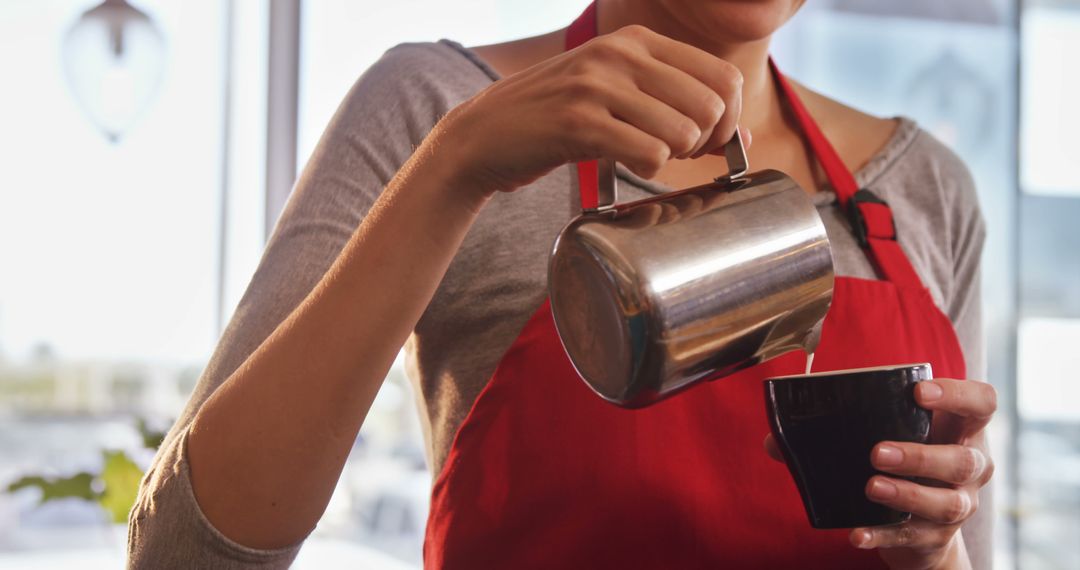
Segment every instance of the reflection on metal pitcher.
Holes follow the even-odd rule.
[[[613,163],[600,163],[600,207],[575,218],[560,233],[551,255],[548,280],[552,311],[561,341],[579,374],[602,398],[622,406],[641,407],[671,395],[697,381],[717,378],[794,349],[815,350],[820,334],[820,327],[832,299],[834,267],[826,230],[809,196],[788,175],[770,170],[747,174],[742,142],[737,136],[724,148],[733,172],[713,183],[625,204],[616,204]]]

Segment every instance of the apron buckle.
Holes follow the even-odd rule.
[[[847,206],[847,214],[855,238],[860,247],[869,248],[869,237],[895,240],[897,235],[896,225],[891,210],[886,202],[868,189],[863,188],[858,190],[849,200]]]

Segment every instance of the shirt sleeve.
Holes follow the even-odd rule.
[[[390,50],[358,80],[340,106],[299,178],[251,281],[179,419],[174,424],[143,479],[135,505],[129,516],[128,568],[287,568],[298,553],[300,544],[276,550],[253,549],[234,542],[215,529],[202,512],[193,493],[186,446],[188,429],[201,406],[313,289],[330,266],[388,182],[442,115],[474,91],[483,73],[454,50],[442,44],[406,44]]]
[[[952,195],[950,243],[953,263],[953,288],[946,309],[955,329],[964,354],[968,380],[986,381],[986,346],[982,315],[981,262],[986,236],[985,223],[980,211],[974,182],[968,169],[957,159],[950,178],[955,184]],[[992,567],[993,527],[994,512],[992,487],[988,485],[980,491],[979,507],[974,516],[963,525],[962,533],[974,570],[988,570]]]
[[[946,311],[955,329],[964,354],[968,378],[986,381],[986,357],[982,313],[981,276],[981,260],[986,237],[985,223],[979,208],[974,182],[968,169],[959,163],[952,178],[956,184],[950,224],[952,228],[950,240],[953,271],[951,293],[947,302]]]

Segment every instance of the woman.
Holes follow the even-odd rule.
[[[768,64],[769,36],[798,10],[802,1],[598,0],[567,31],[469,50],[451,42],[398,46],[363,76],[347,97],[301,177],[251,285],[189,404],[149,471],[131,518],[130,557],[132,566],[286,566],[321,516],[379,384],[406,340],[422,406],[435,482],[424,559],[430,568],[578,567],[828,567],[959,568],[988,565],[989,530],[977,496],[993,472],[982,431],[994,410],[994,391],[985,383],[958,379],[981,375],[978,266],[984,233],[970,178],[955,156],[909,121],[872,118],[787,81]],[[921,385],[916,399],[934,412],[933,445],[881,443],[871,459],[882,472],[920,477],[919,483],[878,475],[866,484],[869,498],[916,515],[902,526],[825,532],[810,529],[786,469],[766,457],[760,383],[766,375],[799,371],[803,358],[792,353],[637,412],[616,409],[587,392],[561,352],[545,303],[545,261],[551,241],[588,193],[590,170],[572,164],[607,156],[628,167],[621,186],[629,199],[696,184],[726,170],[718,152],[739,125],[752,140],[750,164],[786,171],[814,196],[834,247],[840,279],[817,357],[819,369],[928,360],[942,379]],[[872,224],[861,248],[840,208],[862,185],[884,199],[896,225]]]

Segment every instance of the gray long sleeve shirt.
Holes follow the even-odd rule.
[[[497,80],[499,75],[470,51],[454,42],[401,45],[389,51],[358,80],[341,105],[299,179],[254,276],[187,405],[158,452],[129,519],[129,566],[141,568],[281,568],[289,566],[301,545],[271,551],[248,548],[231,541],[215,529],[201,512],[193,493],[186,453],[186,436],[193,417],[215,389],[223,383],[317,284],[383,189],[443,114]],[[507,348],[544,298],[547,255],[555,235],[579,210],[572,166],[558,169],[518,192],[495,196],[477,219],[406,346],[410,376],[419,391],[430,466],[438,474],[457,429]],[[972,179],[962,162],[948,149],[909,120],[903,118],[891,140],[855,174],[860,186],[870,188],[892,206],[901,244],[937,304],[953,323],[963,347],[969,378],[984,378],[983,342],[981,329],[979,265],[985,232]],[[837,274],[875,279],[874,271],[835,204],[835,195],[827,190],[813,196],[834,248]],[[982,548],[989,545],[989,507],[985,504],[964,531],[977,568],[989,567]],[[621,171],[621,194],[627,201],[670,190]]]

